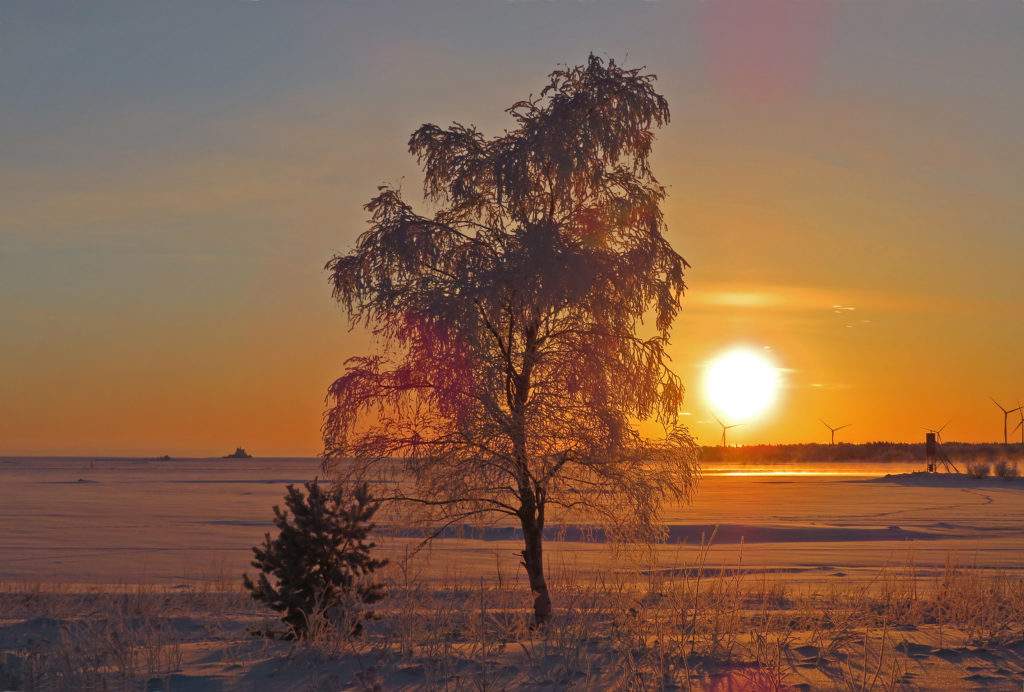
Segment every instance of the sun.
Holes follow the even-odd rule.
[[[744,421],[759,415],[771,406],[775,400],[779,383],[778,371],[774,364],[760,353],[746,348],[736,348],[716,357],[709,367],[705,380],[706,391],[714,407],[731,420]]]

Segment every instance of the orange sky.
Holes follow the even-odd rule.
[[[655,72],[674,116],[655,144],[654,171],[671,193],[665,207],[671,243],[694,265],[671,353],[689,388],[688,421],[703,443],[720,439],[700,382],[708,360],[736,343],[767,348],[783,370],[784,392],[771,414],[729,433],[737,443],[828,441],[819,419],[852,424],[840,440],[911,440],[952,417],[946,439],[982,442],[1001,438],[1002,421],[988,394],[1013,407],[1024,394],[1024,284],[1021,280],[1024,158],[1024,98],[1018,75],[1024,60],[1024,4],[1012,1],[806,2],[767,0],[755,11],[733,0],[643,3],[443,2],[173,5],[24,3],[3,5],[0,122],[0,316],[0,455],[222,455],[241,443],[258,455],[317,455],[324,391],[346,357],[367,348],[365,337],[349,333],[330,296],[322,266],[333,252],[347,250],[366,224],[361,206],[383,181],[416,192],[421,179],[404,146],[410,132],[422,122],[472,122],[493,133],[508,124],[502,109],[539,89],[557,63],[580,63],[591,50]]]

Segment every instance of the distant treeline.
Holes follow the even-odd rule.
[[[834,445],[813,443],[801,444],[731,446],[702,446],[702,461],[707,462],[757,463],[845,462],[852,461],[892,462],[926,460],[925,443],[903,443],[881,441],[858,444],[838,443]],[[939,450],[954,461],[995,461],[1001,459],[1024,459],[1024,446],[1019,443],[1004,445],[1000,443],[969,443],[949,442],[941,444]]]

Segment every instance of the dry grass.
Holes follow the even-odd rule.
[[[161,587],[144,584],[84,588],[58,584],[0,584],[0,624],[4,625],[0,642],[0,683],[16,685],[21,690],[136,690],[152,684],[169,690],[171,677],[182,668],[183,646],[192,639],[217,637],[226,644],[245,635],[244,629],[232,625],[235,617],[262,617],[237,588],[227,588],[225,580],[215,580],[182,587]]]
[[[494,579],[431,584],[420,578],[411,560],[397,560],[391,571],[390,595],[362,638],[343,638],[344,623],[332,623],[321,614],[311,615],[311,638],[296,644],[262,642],[246,636],[245,627],[260,626],[272,615],[256,608],[241,590],[227,583],[203,588],[162,588],[135,586],[82,592],[43,583],[0,586],[1,622],[23,624],[16,637],[9,626],[0,643],[0,686],[29,690],[86,689],[137,690],[156,685],[170,690],[172,676],[188,667],[186,649],[199,643],[213,646],[226,670],[247,670],[260,661],[298,662],[302,680],[288,689],[387,689],[400,684],[440,690],[555,689],[619,689],[623,690],[734,689],[781,690],[811,684],[815,689],[892,690],[911,685],[907,633],[923,627],[939,631],[940,642],[965,642],[974,647],[997,649],[1024,641],[1024,579],[1017,575],[988,571],[949,559],[945,566],[922,577],[911,556],[902,566],[884,568],[871,582],[810,583],[796,588],[777,575],[713,563],[709,544],[684,566],[663,566],[644,559],[618,571],[585,577],[571,570],[555,570],[551,579],[559,610],[542,631],[530,628],[529,597],[522,582],[498,573]]]

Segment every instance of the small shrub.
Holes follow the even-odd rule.
[[[1016,461],[1010,461],[1006,459],[1002,459],[995,463],[994,468],[994,474],[1004,480],[1009,480],[1017,478],[1019,474],[1018,469],[1018,465]]]
[[[262,545],[253,547],[255,558],[251,564],[261,571],[255,582],[243,574],[244,585],[250,592],[252,598],[283,614],[281,619],[290,629],[282,637],[304,639],[309,635],[311,622],[323,623],[324,617],[339,625],[339,634],[353,636],[362,631],[362,620],[373,617],[373,612],[363,607],[384,598],[383,584],[371,582],[368,576],[388,562],[370,557],[374,544],[365,541],[375,525],[370,521],[381,504],[371,497],[366,483],[356,486],[349,495],[342,486],[326,489],[314,481],[304,484],[308,495],[291,485],[287,486],[286,511],[274,506],[275,524],[280,532],[275,539],[267,533]],[[260,632],[265,635],[277,636],[273,632]],[[267,576],[273,575],[274,583]]]
[[[967,472],[970,477],[976,479],[981,479],[987,477],[991,471],[991,467],[988,462],[974,462],[967,465]]]

